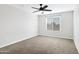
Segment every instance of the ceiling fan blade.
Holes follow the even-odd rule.
[[[46,11],[51,11],[53,10],[45,9],[43,10]]]
[[[32,7],[34,9],[38,9],[40,8]]]
[[[31,13],[39,12],[40,11],[35,11]]]
[[[48,5],[46,5],[42,8],[44,9],[48,7]]]

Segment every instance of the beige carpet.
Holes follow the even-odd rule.
[[[4,53],[7,54],[5,53],[10,54],[77,54],[78,53],[74,43],[73,40],[69,39],[53,38],[54,37],[41,36],[38,36],[34,37],[30,39],[19,42],[5,47],[4,48],[0,48],[0,53]]]

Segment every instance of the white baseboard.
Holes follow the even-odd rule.
[[[35,35],[33,36],[27,37],[16,41],[8,42],[10,43],[5,43],[5,44],[0,46],[0,48],[13,44],[24,40],[29,39],[33,37],[37,36],[39,35]],[[62,37],[58,37],[56,38],[60,38]],[[45,36],[47,35],[42,35]],[[69,37],[68,39],[70,39]],[[40,33],[40,35],[41,35],[41,34]]]
[[[76,48],[79,54],[79,42],[78,41],[74,39],[74,41]]]
[[[17,43],[21,41],[29,39],[33,37],[37,36],[39,35],[36,35],[32,36],[25,38],[15,41],[11,42],[5,44],[0,46],[0,48],[2,48],[9,45]]]
[[[52,37],[61,38],[68,39],[72,39],[72,40],[74,39],[69,37],[65,37],[63,36],[64,37],[58,36],[54,36],[50,35],[38,34],[40,35]]]

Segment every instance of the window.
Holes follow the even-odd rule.
[[[54,31],[60,31],[60,24],[61,16],[57,15],[53,15],[55,16],[48,16],[47,19],[47,30]]]

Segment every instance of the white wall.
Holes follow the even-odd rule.
[[[6,5],[0,5],[0,47],[2,47],[16,42],[29,38],[37,35],[37,19],[36,15],[32,14],[31,7],[30,5],[26,5],[27,9],[26,8],[26,12],[18,8],[12,6]]]
[[[74,19],[73,24],[74,22],[74,29],[73,27],[74,31],[74,41],[78,51],[79,53],[79,5],[76,5],[76,7],[74,11]]]
[[[50,32],[52,31],[47,31],[46,24],[46,15],[39,15],[38,18],[38,24],[39,30],[38,28],[39,34],[40,35],[50,36],[54,37],[67,38],[72,39],[73,37],[73,11],[69,11],[67,12],[63,12],[52,14],[48,14],[51,15],[61,15],[61,22],[60,20],[61,24],[61,29],[58,33],[58,31],[54,31]]]

